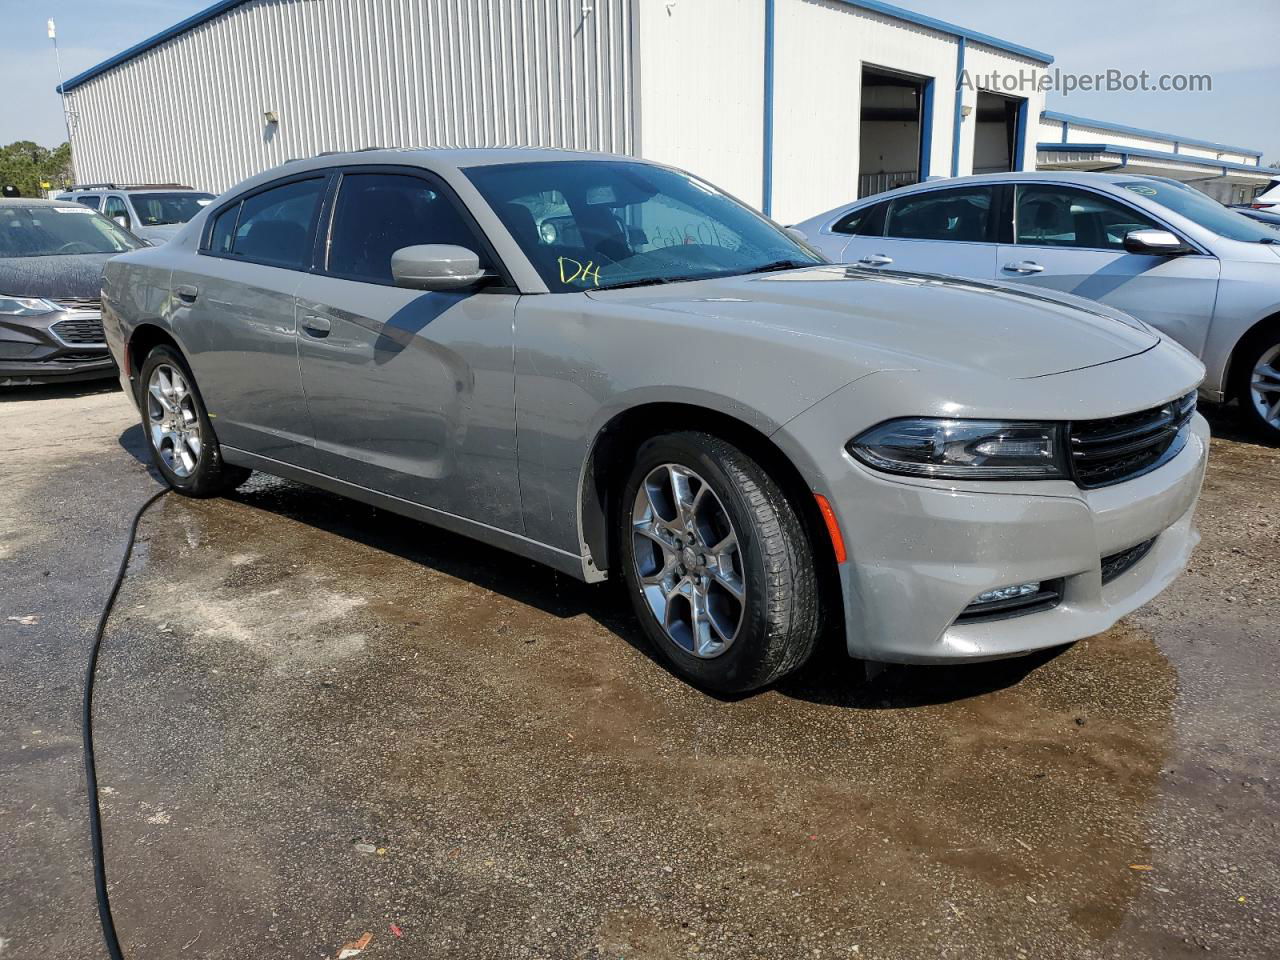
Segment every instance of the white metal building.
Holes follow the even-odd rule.
[[[1056,112],[1041,113],[1037,147],[1039,168],[1093,171],[1124,169],[1134,173],[1164,176],[1193,185],[1223,203],[1247,203],[1280,172],[1262,165],[1260,151]]]
[[[1010,98],[961,81],[965,75],[1044,71],[1049,55],[872,0],[225,0],[66,82],[77,178],[82,181],[181,182],[216,191],[289,158],[367,146],[532,144],[629,153],[689,168],[784,221],[794,221],[857,196],[937,175],[1034,167],[1042,94]]]

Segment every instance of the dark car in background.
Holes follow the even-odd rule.
[[[116,376],[116,368],[104,340],[101,316],[100,287],[104,264],[113,256],[145,246],[144,242],[87,207],[75,203],[20,198],[0,200],[0,387]]]

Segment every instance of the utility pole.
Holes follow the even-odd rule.
[[[59,85],[58,89],[61,99],[64,122],[71,161],[73,184],[76,179],[74,150],[71,133],[70,120],[66,104],[66,97],[63,87],[63,77],[56,35],[56,27],[54,19],[48,19],[47,23],[48,37],[52,40],[56,60]]]

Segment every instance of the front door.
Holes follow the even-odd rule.
[[[1135,229],[1168,229],[1141,211],[1111,197],[1088,189],[1050,184],[1019,184],[1016,188],[1014,244],[999,247],[997,277],[1098,300],[1141,319],[1198,355],[1202,352],[1215,303],[1220,267],[1218,259],[1208,255],[1156,256],[1125,252],[1124,235]]]
[[[404,167],[344,171],[337,187],[328,246],[317,273],[307,278],[297,299],[299,363],[315,433],[318,470],[363,487],[512,532],[523,531],[516,468],[514,405],[513,326],[517,296],[501,289],[431,292],[394,286],[390,265],[394,251],[418,244],[459,244],[480,253],[482,266],[494,267],[483,241],[449,188],[429,174]]]
[[[194,267],[172,273],[172,324],[185,349],[219,440],[228,446],[290,464],[311,466],[312,429],[299,377],[295,321],[295,292],[311,263],[314,233],[329,175],[317,174],[273,184],[215,213]]]
[[[994,187],[980,186],[913,192],[893,199],[887,208],[882,232],[877,235],[852,235],[843,252],[843,261],[858,266],[889,270],[945,274],[988,281],[994,275],[998,229]]]

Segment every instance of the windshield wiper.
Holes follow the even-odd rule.
[[[794,259],[785,259],[768,263],[751,269],[745,272],[752,274],[758,273],[775,272],[783,270],[813,266],[819,265],[813,261],[802,261]]]
[[[715,274],[705,275],[700,275],[665,277],[661,276],[634,279],[596,287],[597,290],[610,290],[651,285],[658,285],[707,279],[716,276]]]

